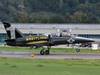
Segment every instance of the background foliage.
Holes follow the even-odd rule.
[[[0,20],[5,20],[11,22],[28,23],[32,22],[30,23],[100,23],[100,0],[0,0]]]

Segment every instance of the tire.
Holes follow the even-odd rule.
[[[42,49],[40,52],[40,55],[44,55],[45,53],[44,49],[43,51]]]
[[[76,51],[77,53],[80,52],[80,49],[77,48]]]
[[[49,50],[45,50],[45,55],[49,55],[50,54]]]

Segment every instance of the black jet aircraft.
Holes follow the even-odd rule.
[[[94,40],[92,39],[80,37],[66,36],[55,36],[47,35],[49,36],[41,35],[25,36],[16,28],[11,28],[13,27],[9,24],[11,23],[3,22],[2,22],[7,33],[8,38],[5,40],[6,44],[10,46],[14,46],[27,47],[35,47],[36,48],[43,47],[42,50],[40,52],[41,55],[46,55],[50,54],[50,50],[51,46],[59,45],[64,44],[72,44],[81,43],[94,42]],[[45,49],[44,47],[45,45],[46,47]]]

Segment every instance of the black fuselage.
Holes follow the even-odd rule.
[[[52,37],[48,38],[47,36],[32,36],[34,37],[30,36],[32,37],[19,38],[15,39],[11,39],[5,40],[7,44],[7,45],[14,46],[24,46],[22,47],[26,46],[24,47],[29,46],[39,46],[37,47],[46,46],[52,46],[64,44],[71,44],[82,43],[93,42],[95,41],[87,39],[83,39],[75,38],[75,37],[72,39],[70,39],[66,37]],[[42,37],[42,38],[41,39],[41,37]]]

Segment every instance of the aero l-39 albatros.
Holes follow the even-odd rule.
[[[57,37],[49,35],[47,36],[43,35],[35,36],[36,35],[32,36],[25,36],[16,28],[12,28],[10,24],[11,23],[3,22],[2,22],[4,26],[7,33],[8,38],[5,40],[6,44],[10,46],[14,46],[27,47],[33,47],[38,48],[43,47],[41,51],[40,52],[41,55],[49,55],[50,54],[50,50],[51,46],[59,45],[64,44],[72,44],[81,43],[94,42],[95,40],[87,38],[80,37],[76,36],[77,37],[67,36],[55,36]],[[44,48],[45,45],[47,48]]]

